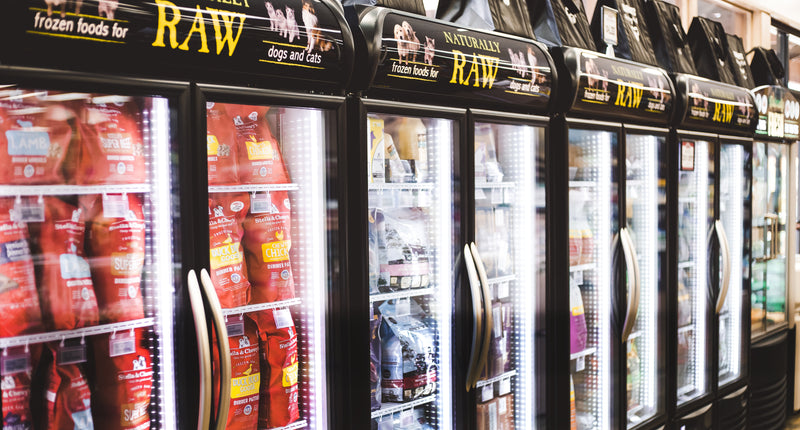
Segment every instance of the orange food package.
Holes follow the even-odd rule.
[[[70,110],[58,105],[47,105],[35,102],[35,97],[24,97],[24,101],[0,102],[0,163],[3,167],[0,171],[0,183],[24,185],[37,184],[57,184],[64,183],[62,165],[66,156],[73,133],[67,119],[72,116]]]
[[[48,328],[55,330],[69,330],[99,324],[99,311],[88,262],[85,257],[84,250],[85,223],[82,210],[55,197],[45,197],[44,202],[44,222],[31,224],[32,230],[36,231],[36,249],[41,255],[40,263],[36,263],[40,276],[39,295],[40,295],[44,319]]]
[[[206,103],[208,180],[209,185],[223,185],[238,184],[238,179],[236,132],[232,118],[228,113],[225,104],[210,102]]]
[[[147,177],[144,144],[138,118],[139,108],[135,102],[125,97],[110,98],[105,100],[99,96],[85,101],[80,114],[80,158],[76,175],[76,182],[82,184],[119,184],[144,183]]]
[[[262,183],[278,184],[290,182],[277,139],[273,135],[266,118],[269,107],[240,105],[228,105],[235,126],[238,157],[239,182],[243,184]]]
[[[237,317],[228,317],[228,336],[231,360],[231,388],[230,407],[227,421],[226,430],[256,430],[258,425],[261,378],[262,369],[259,360],[259,352],[258,329],[254,321],[244,315]],[[219,378],[215,377],[215,393],[219,392]],[[218,372],[216,361],[214,371]]]
[[[58,343],[49,345],[53,358],[48,367],[46,378],[44,395],[46,407],[46,424],[44,428],[48,430],[85,430],[94,428],[92,413],[90,388],[81,364],[59,364],[57,359],[58,353]]]
[[[259,428],[273,428],[286,426],[299,419],[298,351],[297,346],[298,341],[296,329],[289,308],[267,310],[250,314],[258,326],[258,333],[261,350],[261,358],[263,378],[261,384],[261,399],[259,417]]]
[[[247,305],[250,300],[251,287],[247,277],[242,244],[243,229],[242,224],[249,209],[249,197],[247,193],[237,193],[233,194],[212,194],[209,198],[209,232],[210,254],[210,276],[223,309]]]
[[[0,337],[8,337],[40,331],[42,327],[42,319],[38,294],[36,288],[34,267],[30,248],[28,226],[24,223],[15,220],[14,211],[14,198],[0,199]]]
[[[81,197],[80,202],[86,216],[88,233],[86,246],[102,322],[118,322],[144,318],[144,311],[141,284],[145,255],[145,240],[146,224],[141,200],[134,194],[112,195],[87,195]]]
[[[295,298],[295,291],[290,258],[291,242],[291,204],[286,191],[276,191],[271,193],[259,194],[251,201],[250,210],[243,224],[244,230],[243,242],[249,281],[252,287],[252,303],[273,302]]]
[[[33,371],[36,367],[41,349],[41,345],[36,344],[28,346],[8,347],[0,360],[0,366],[2,370],[2,406],[3,414],[2,429],[33,429],[33,419],[31,407],[31,397],[32,375]]]
[[[153,379],[152,356],[144,330],[140,328],[130,331],[99,335],[92,338],[94,371],[92,401],[92,411],[95,428],[107,430],[145,430],[150,429],[149,407],[151,402]]]

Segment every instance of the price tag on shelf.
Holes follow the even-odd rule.
[[[109,339],[109,356],[114,357],[136,353],[135,335],[131,330],[119,333],[114,333]]]
[[[87,361],[86,354],[86,347],[84,343],[79,345],[69,346],[59,346],[57,353],[57,361],[58,365],[62,365],[82,363]]]
[[[37,198],[22,198],[18,197],[15,201],[15,203],[12,215],[12,220],[23,223],[38,222],[45,222],[45,210],[43,198],[41,196]]]
[[[3,364],[0,367],[3,376],[10,375],[22,372],[30,371],[31,369],[30,351],[25,346],[25,350],[20,351],[18,349],[12,352],[7,349],[0,358]]]
[[[485,200],[487,197],[485,192],[480,188],[476,188],[475,191],[475,199],[476,201],[481,200]]]
[[[481,402],[486,402],[492,399],[494,396],[493,384],[487,384],[481,388]]]
[[[491,204],[494,205],[499,205],[504,203],[504,190],[501,188],[495,188],[490,191],[491,193]]]
[[[289,327],[294,325],[291,314],[289,309],[285,308],[281,309],[273,309],[273,317],[275,321],[276,328],[281,329]]]
[[[511,392],[511,379],[509,378],[505,378],[501,380],[500,379],[498,386],[498,394],[499,396],[503,396]]]
[[[400,411],[400,422],[402,427],[412,426],[414,423],[414,412],[413,407],[412,409],[408,409]]]
[[[506,282],[502,282],[497,285],[497,298],[500,299],[504,299],[509,297],[510,293],[509,282],[505,281]]]
[[[103,216],[106,218],[126,218],[129,211],[129,201],[126,194],[102,194]]]
[[[581,357],[576,358],[576,372],[579,372],[584,370],[585,368],[585,356],[581,356]]]
[[[583,270],[579,270],[573,273],[573,279],[578,285],[582,285],[584,282]]]
[[[241,336],[245,334],[244,324],[244,320],[242,314],[237,316],[228,316],[226,322],[226,326],[228,337],[236,337]]]
[[[253,214],[268,213],[272,212],[272,205],[271,196],[269,192],[255,192],[250,194],[250,212]]]

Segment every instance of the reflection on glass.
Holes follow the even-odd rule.
[[[368,117],[367,143],[368,167],[368,240],[370,301],[374,312],[371,327],[371,399],[373,424],[381,428],[404,428],[412,422],[424,423],[434,428],[449,428],[450,413],[444,406],[450,404],[450,384],[438,381],[449,381],[450,357],[450,330],[439,330],[449,325],[451,289],[453,268],[451,260],[453,207],[452,198],[452,151],[454,140],[454,122],[449,120],[370,113]],[[416,357],[410,366],[407,357]]]
[[[657,324],[659,279],[661,279],[660,256],[665,247],[665,227],[659,223],[659,213],[664,212],[665,184],[658,179],[662,162],[660,158],[664,144],[664,138],[660,136],[642,135],[626,135],[626,167],[627,171],[626,192],[626,218],[638,257],[641,284],[640,301],[636,323],[627,343],[627,410],[629,427],[653,416],[658,410],[657,362],[657,337],[660,331]]]
[[[705,372],[707,358],[706,343],[706,323],[707,307],[706,292],[708,287],[707,266],[707,234],[710,230],[713,220],[714,185],[713,176],[713,167],[708,160],[713,160],[712,149],[708,141],[682,141],[679,148],[681,164],[679,175],[678,262],[678,289],[677,312],[678,320],[677,343],[677,395],[679,405],[707,393],[707,384]]]
[[[478,384],[480,392],[477,416],[478,423],[497,422],[509,427],[534,429],[536,383],[544,383],[535,379],[535,365],[534,336],[538,291],[544,287],[540,274],[544,275],[545,261],[546,240],[544,178],[544,129],[525,125],[510,125],[479,123],[475,125],[475,241],[488,273],[494,324],[487,365]],[[484,395],[484,389],[493,393]]]
[[[610,426],[608,389],[610,383],[608,346],[610,334],[607,318],[610,312],[611,282],[611,239],[616,230],[616,183],[612,159],[617,143],[617,134],[605,131],[572,129],[569,135],[569,188],[570,314],[571,390],[575,396],[573,428],[582,429],[604,429]]]

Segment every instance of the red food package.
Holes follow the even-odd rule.
[[[147,177],[142,132],[139,127],[137,115],[139,110],[136,103],[120,96],[114,103],[111,99],[106,103],[95,103],[98,97],[85,101],[81,113],[80,132],[81,154],[76,179],[80,184],[113,184],[144,183]]]
[[[0,361],[2,369],[2,399],[3,421],[2,429],[33,429],[33,420],[31,408],[31,387],[32,373],[36,366],[41,348],[40,345],[31,345],[30,347],[24,346],[8,348]]]
[[[38,247],[37,251],[41,253],[41,271],[41,280],[39,289],[44,317],[48,327],[54,330],[68,330],[99,324],[99,311],[91,276],[89,264],[84,255],[85,224],[82,210],[54,197],[46,197],[44,201],[45,221],[35,226]]]
[[[45,429],[50,430],[89,430],[94,428],[91,407],[91,392],[86,378],[79,364],[57,364],[58,347],[49,345],[53,355],[53,359],[49,366],[46,377],[44,396],[47,410]]]
[[[33,102],[34,97],[26,97],[24,102],[7,102],[0,104],[0,163],[3,167],[0,171],[0,184],[53,184],[64,183],[62,167],[72,136],[72,129],[67,121],[72,114],[66,109],[57,105],[44,106]]]
[[[150,419],[149,410],[153,381],[152,357],[143,328],[137,330],[100,335],[93,338],[94,370],[92,405],[94,421],[97,429],[110,430],[143,430],[150,429]]]
[[[261,303],[292,299],[295,295],[293,278],[290,259],[291,239],[290,235],[291,221],[290,202],[286,191],[277,191],[269,193],[256,195],[255,200],[251,201],[250,211],[244,222],[244,237],[243,242],[248,273],[248,278],[252,286],[252,303]]]
[[[239,181],[244,184],[257,183],[269,183],[274,184],[291,182],[286,170],[277,139],[273,136],[265,116],[270,107],[240,105],[236,106],[230,105],[230,110],[236,130],[236,137],[238,156]]]
[[[229,308],[247,305],[250,299],[251,287],[246,275],[246,270],[244,260],[244,251],[241,243],[243,234],[242,223],[248,211],[249,203],[249,197],[247,193],[238,193],[234,194],[212,194],[209,199],[210,275],[222,307]]]
[[[254,321],[246,317],[228,317],[227,325],[229,334],[228,338],[231,358],[231,390],[230,407],[227,421],[226,430],[254,430],[258,429],[259,405],[261,380],[261,368],[259,357],[258,329]],[[219,378],[215,377],[215,393],[219,392]],[[214,373],[218,373],[218,358],[214,363]]]
[[[100,308],[101,322],[118,322],[144,318],[143,300],[141,293],[141,280],[145,254],[145,224],[141,200],[134,194],[122,195],[89,195],[81,197],[80,203],[86,214],[88,234],[87,248],[97,300]]]
[[[237,152],[236,133],[232,117],[227,113],[225,104],[210,102],[205,104],[207,109],[207,144],[208,178],[209,185],[215,185],[238,184]]]
[[[257,324],[261,349],[261,358],[264,377],[261,384],[261,400],[259,418],[259,428],[271,428],[285,426],[299,419],[298,391],[298,364],[297,335],[290,311],[284,308],[268,310],[250,314]]]
[[[43,327],[38,295],[36,290],[34,266],[31,256],[28,228],[25,223],[12,221],[12,213],[14,209],[14,198],[0,200],[0,337],[9,337],[39,331]]]

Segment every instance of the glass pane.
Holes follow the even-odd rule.
[[[751,12],[740,8],[722,0],[698,0],[697,3],[698,16],[709,18],[714,20],[720,22],[727,33],[737,35],[743,39],[745,44],[745,49],[747,49],[747,43],[750,32],[750,28]]]
[[[330,137],[325,112],[321,110],[278,106],[260,106],[209,102],[207,106],[207,141],[209,200],[210,275],[226,316],[232,367],[232,388],[227,428],[237,428],[247,426],[273,428],[300,422],[313,426],[325,420],[324,403],[319,401],[325,391],[323,321],[328,278],[326,268],[325,143]]]
[[[450,411],[450,326],[453,262],[452,150],[455,140],[455,123],[449,120],[370,113],[368,117],[368,145],[369,217],[368,234],[370,302],[373,306],[371,354],[371,398],[373,424],[382,428],[404,428],[414,422],[427,424],[433,428],[449,428]]]
[[[744,210],[749,184],[746,180],[747,153],[742,146],[723,144],[721,149],[720,182],[720,216],[727,239],[730,252],[730,266],[728,290],[719,317],[719,384],[722,385],[737,378],[741,374],[742,310],[742,282],[746,277],[745,268],[748,263],[749,257],[744,242]],[[724,277],[724,273],[720,272],[720,280]]]
[[[172,352],[173,281],[172,186],[169,100],[163,98],[35,90],[2,84],[0,92],[0,122],[2,129],[0,185],[0,339],[4,428],[32,428],[30,401],[37,393],[50,409],[69,401],[72,408],[60,425],[106,428],[119,427],[123,409],[136,412],[121,425],[144,428],[176,425]],[[31,375],[42,375],[41,385],[53,387],[45,399],[43,391],[32,391]],[[124,405],[116,401],[121,396],[131,401]]]
[[[545,284],[539,278],[545,271],[546,244],[544,169],[544,129],[525,125],[507,125],[480,123],[475,125],[475,200],[476,212],[475,241],[489,276],[494,326],[487,365],[477,386],[481,393],[477,407],[478,423],[494,421],[512,423],[514,428],[535,428],[536,385],[545,382],[535,380],[536,354],[534,347],[534,336],[538,317],[533,310],[541,307],[537,302]]]
[[[708,141],[683,141],[678,149],[683,163],[684,158],[693,158],[693,162],[682,166],[679,177],[678,264],[678,307],[677,311],[678,325],[677,340],[678,348],[677,371],[678,403],[681,404],[705,394],[708,386],[706,375],[707,351],[706,346],[708,302],[706,298],[709,280],[708,271],[709,263],[707,255],[707,236],[713,224],[714,182],[713,149]]]
[[[754,142],[753,147],[752,182],[752,228],[751,233],[752,237],[751,290],[751,335],[755,335],[766,330],[766,315],[765,311],[766,293],[766,280],[765,263],[770,251],[769,245],[765,243],[765,239],[770,230],[770,226],[765,226],[766,215],[769,211],[767,205],[768,198],[767,189],[768,178],[767,159],[767,144],[762,142]]]
[[[573,429],[605,429],[610,427],[610,400],[608,394],[610,373],[609,356],[610,328],[608,322],[611,307],[610,300],[612,294],[610,250],[617,223],[617,185],[614,165],[612,161],[616,150],[618,136],[615,132],[574,129],[569,131],[569,239],[570,261],[570,315],[571,391],[574,398]]]
[[[664,136],[640,135],[626,135],[626,163],[627,169],[626,192],[626,219],[638,258],[641,287],[637,321],[627,343],[627,397],[628,427],[633,426],[655,415],[660,406],[659,398],[660,388],[657,384],[659,374],[658,337],[663,330],[658,324],[659,304],[658,299],[659,283],[662,278],[661,258],[666,249],[666,238],[665,225],[659,214],[665,213],[666,193],[664,176],[666,164],[663,155],[665,140]]]
[[[788,61],[786,66],[785,64],[786,74],[788,81],[788,87],[793,90],[800,91],[800,37],[793,34],[788,34],[788,50],[787,55]]]

